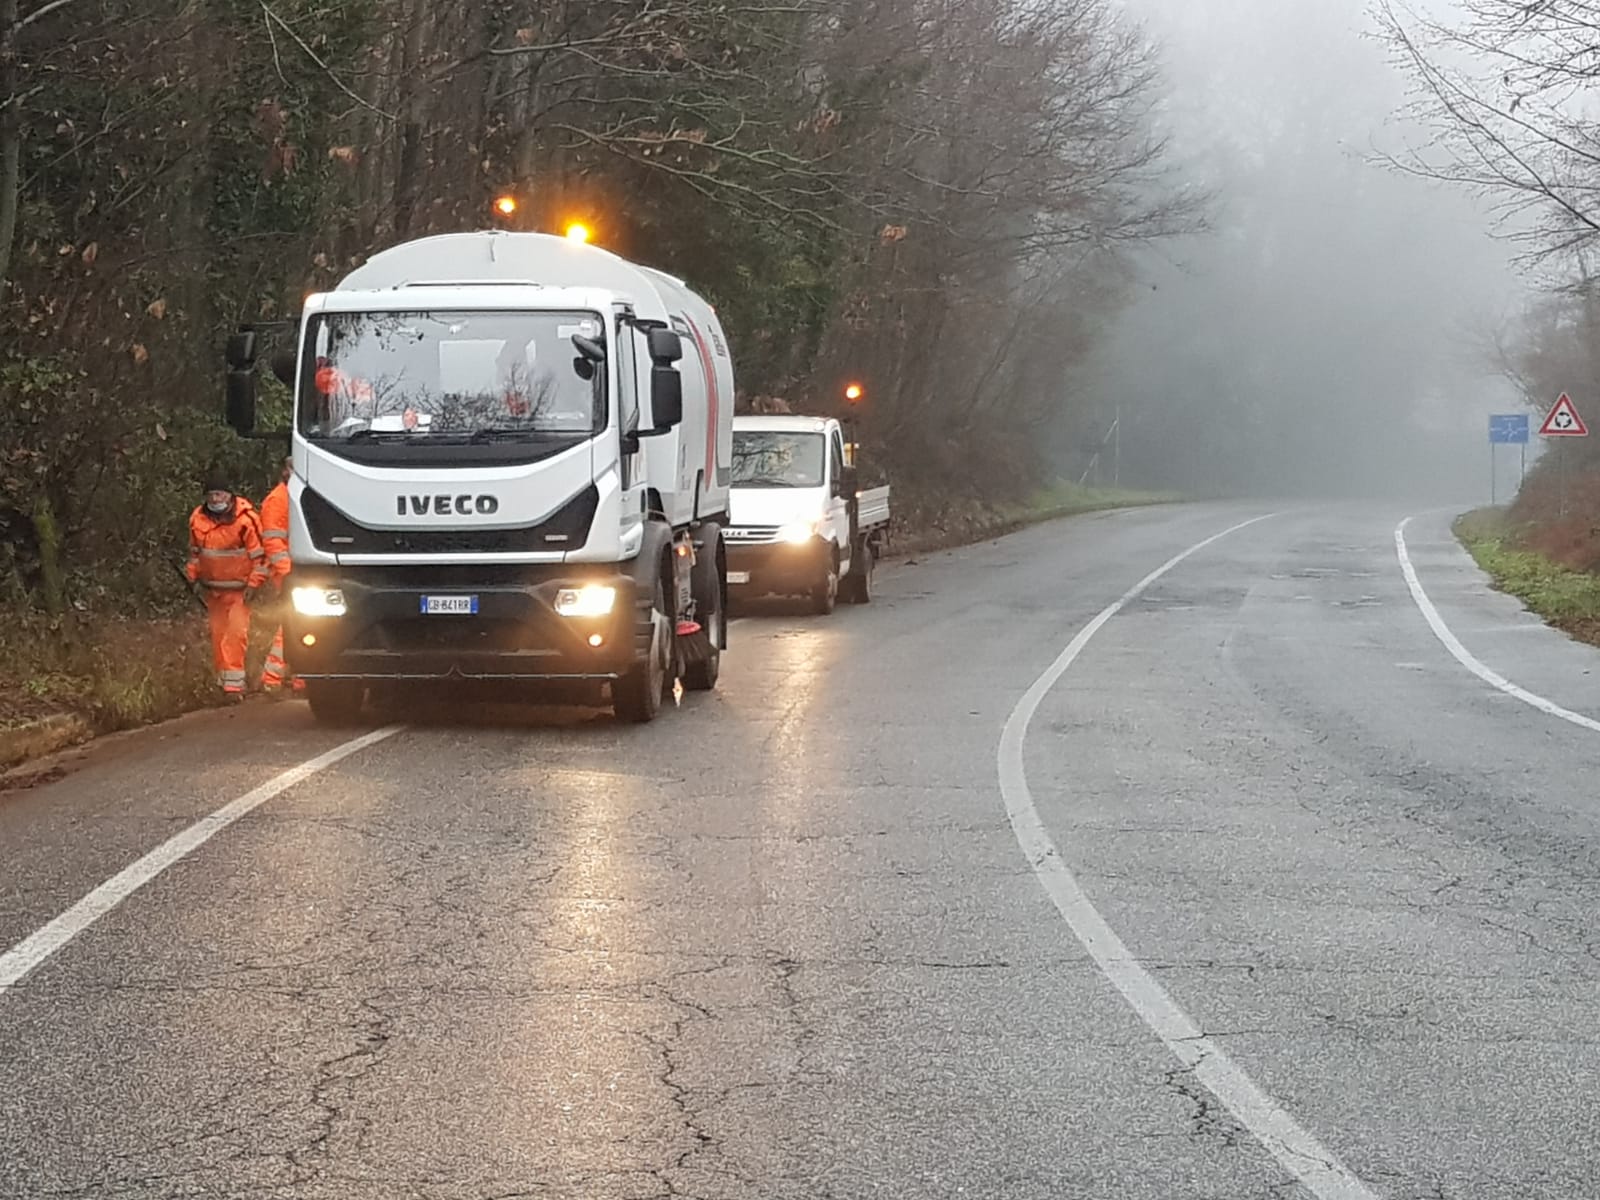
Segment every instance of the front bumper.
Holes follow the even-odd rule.
[[[352,568],[291,574],[285,585],[338,588],[345,594],[346,612],[335,617],[309,617],[290,610],[285,623],[287,660],[295,673],[305,679],[444,679],[608,681],[621,677],[648,652],[650,637],[649,595],[642,595],[633,578],[618,571],[595,571],[554,564],[546,566],[482,567]],[[561,617],[554,608],[559,590],[599,583],[618,590],[610,615],[592,618]],[[478,612],[470,615],[423,615],[424,596],[475,596]]]
[[[799,544],[783,542],[741,543],[731,540],[725,542],[730,594],[740,596],[809,594],[820,586],[826,575],[831,545],[825,538],[815,537],[808,542]]]

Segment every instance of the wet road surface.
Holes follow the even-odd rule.
[[[883,570],[876,603],[823,618],[765,612],[737,622],[719,689],[640,729],[588,711],[437,711],[268,798],[112,908],[0,993],[0,1197],[565,1198],[1213,1198],[1358,1196],[1506,1200],[1600,1196],[1600,932],[1600,736],[1488,686],[1448,653],[1408,592],[1392,539],[1404,511],[1377,505],[1288,509],[1193,553],[1107,618],[1036,707],[1020,750],[1029,793],[1054,857],[1027,852],[1000,788],[1000,737],[1028,689],[1090,620],[1177,553],[1269,508],[1211,504],[1099,515]],[[286,770],[350,740],[291,704],[206,716],[135,739],[57,783],[0,797],[0,957],[161,842]],[[1410,557],[1443,622],[1493,671],[1573,712],[1600,717],[1600,652],[1568,642],[1488,590],[1434,512],[1406,527]],[[1316,1139],[1346,1177],[1288,1169],[1111,982],[1042,886],[1053,863],[1069,874],[1130,956],[1282,1118]]]

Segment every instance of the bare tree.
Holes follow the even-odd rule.
[[[1380,0],[1377,11],[1383,36],[1417,87],[1413,114],[1436,133],[1433,144],[1386,157],[1395,167],[1428,178],[1464,185],[1491,199],[1510,222],[1508,232],[1525,246],[1530,261],[1571,254],[1593,244],[1600,235],[1600,130],[1591,107],[1600,78],[1600,6],[1583,0],[1465,0],[1449,21],[1420,14],[1403,0]]]

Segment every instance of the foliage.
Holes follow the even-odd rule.
[[[0,603],[46,609],[154,611],[186,603],[171,570],[200,475],[216,466],[257,497],[272,479],[276,446],[236,441],[219,423],[222,338],[237,321],[282,318],[375,250],[415,235],[487,225],[494,196],[514,193],[519,227],[553,229],[581,218],[605,246],[683,275],[724,313],[746,395],[781,393],[810,408],[831,409],[845,376],[867,381],[862,438],[899,480],[957,496],[1022,495],[1038,470],[1036,434],[1078,401],[1064,381],[1124,292],[1121,247],[1184,228],[1194,214],[1166,190],[1152,53],[1110,0],[755,0],[497,0],[454,6],[411,0],[0,0],[0,216],[15,214],[0,270]]]

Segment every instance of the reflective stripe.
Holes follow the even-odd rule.
[[[198,553],[201,557],[216,558],[229,558],[250,556],[260,552],[246,550],[242,548],[236,549],[219,549],[201,548]]]
[[[200,580],[202,586],[218,590],[244,590],[246,586],[245,581],[222,581]]]
[[[281,561],[286,561],[289,557],[289,551],[278,551],[269,556],[267,560],[269,564],[275,564]]]
[[[284,540],[288,539],[289,535],[288,531],[276,529],[262,529],[261,534],[262,539],[275,538]]]
[[[258,548],[247,551],[252,559],[258,559],[264,557],[264,550]]]

